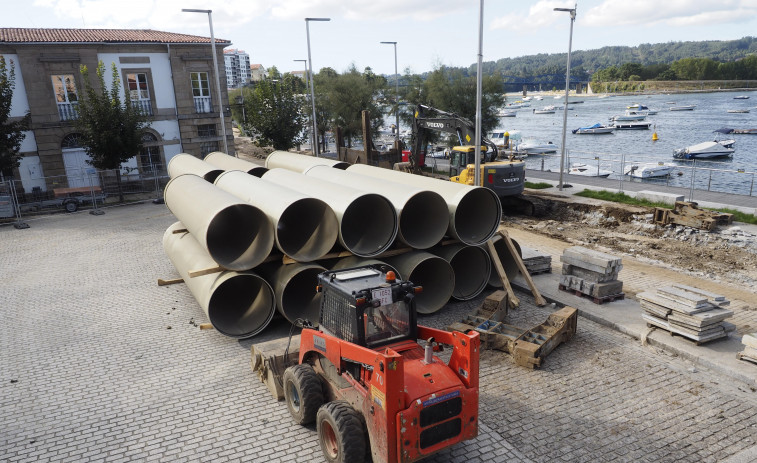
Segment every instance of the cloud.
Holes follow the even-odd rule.
[[[588,10],[581,22],[584,26],[607,27],[629,25],[635,25],[702,26],[747,21],[752,20],[757,14],[757,0],[699,0],[695,2],[688,0],[669,0],[662,2],[655,0],[637,0],[633,2],[622,2],[615,0],[606,0],[599,5]]]
[[[540,33],[543,28],[548,27],[560,21],[565,21],[564,13],[553,12],[553,8],[572,8],[576,5],[575,1],[565,0],[541,0],[530,7],[526,15],[517,12],[495,18],[491,23],[490,27],[493,29],[506,29],[514,32],[530,34]]]
[[[271,15],[280,19],[302,19],[306,17],[342,17],[352,20],[381,20],[386,21],[398,19],[411,19],[419,21],[428,21],[463,10],[469,10],[477,6],[478,2],[474,0],[439,0],[432,2],[425,0],[353,0],[349,1],[341,0],[289,0],[280,2],[272,1]]]

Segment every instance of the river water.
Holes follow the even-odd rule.
[[[609,178],[619,178],[621,166],[633,162],[668,162],[681,166],[671,178],[643,180],[667,183],[673,186],[691,187],[693,172],[695,188],[750,195],[757,195],[757,180],[753,173],[757,171],[757,135],[720,134],[713,131],[723,127],[743,129],[757,128],[757,91],[745,92],[726,92],[599,97],[593,96],[571,95],[570,101],[583,101],[583,104],[569,104],[566,139],[567,165],[579,162],[595,165],[615,173]],[[500,130],[520,131],[523,137],[556,144],[559,148],[556,156],[527,156],[527,168],[559,171],[563,118],[563,111],[559,110],[552,114],[534,114],[532,110],[548,105],[563,106],[564,95],[558,100],[551,94],[544,96],[542,101],[531,101],[531,106],[517,110],[517,117],[501,118]],[[617,130],[611,135],[574,135],[570,130],[599,123],[607,125],[611,116],[623,114],[627,106],[638,102],[659,112],[646,118],[654,125],[648,130]],[[672,153],[677,149],[714,139],[735,139],[735,152],[732,158],[708,161],[675,160]],[[697,105],[693,111],[669,111],[675,105]],[[727,113],[733,109],[749,109],[751,113]],[[738,95],[747,95],[749,99],[733,99]],[[508,103],[519,98],[508,95]],[[653,141],[653,133],[657,133],[659,140]]]

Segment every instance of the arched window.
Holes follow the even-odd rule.
[[[61,143],[61,149],[78,149],[82,148],[80,141],[81,134],[77,133],[73,133],[66,135],[63,139]]]
[[[162,159],[159,145],[157,145],[158,139],[152,132],[144,132],[142,136],[143,147],[139,157],[141,167],[143,172],[148,171],[154,171],[161,172],[165,170]]]

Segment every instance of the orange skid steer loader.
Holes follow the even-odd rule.
[[[479,333],[450,332],[417,325],[414,294],[422,289],[409,282],[396,280],[393,271],[384,273],[379,265],[321,273],[318,278],[318,290],[322,293],[319,326],[315,328],[307,322],[300,335],[296,365],[286,368],[282,376],[278,373],[288,359],[294,360],[295,353],[273,353],[262,344],[253,347],[253,367],[276,396],[283,396],[294,421],[304,425],[315,421],[322,451],[328,462],[413,462],[478,435]],[[446,363],[434,354],[446,346],[451,346],[451,355]],[[418,338],[426,341],[424,347],[417,343]]]

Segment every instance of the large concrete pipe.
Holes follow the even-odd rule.
[[[501,220],[502,211],[500,202],[493,190],[482,187],[476,187],[428,177],[417,175],[361,164],[354,164],[347,168],[348,172],[379,178],[437,192],[447,201],[449,216],[449,224],[448,233],[453,237],[468,245],[479,245],[491,238],[498,228]]]
[[[366,258],[362,258],[355,256],[350,256],[339,259],[339,260],[331,266],[330,270],[335,270],[346,269],[376,264],[384,266],[389,270],[394,271],[397,279],[402,280],[401,273],[394,267],[383,261],[375,259]]]
[[[280,168],[291,170],[296,172],[303,173],[313,166],[324,165],[340,169],[346,169],[350,164],[346,162],[320,157],[316,157],[294,153],[283,151],[274,151],[267,156],[265,163],[265,167],[269,169]]]
[[[333,211],[324,201],[301,194],[291,189],[254,177],[240,170],[223,172],[215,181],[216,186],[240,199],[257,207],[267,215],[274,227],[276,246],[285,254],[297,261],[307,262],[320,258],[332,249],[337,239],[339,224]]]
[[[263,179],[294,190],[306,195],[318,198],[329,204],[336,214],[339,224],[339,240],[342,246],[354,254],[363,257],[373,257],[385,251],[395,239],[398,227],[396,210],[389,200],[378,194],[365,192],[284,169],[271,169],[263,175]]]
[[[256,177],[261,177],[268,169],[262,166],[253,163],[227,154],[222,152],[212,152],[205,157],[204,161],[216,167],[226,171],[237,170],[245,172]]]
[[[318,280],[316,275],[327,270],[323,267],[313,263],[296,263],[285,265],[266,265],[261,271],[274,289],[277,309],[287,320],[294,324],[297,319],[306,319],[317,325],[319,320],[321,294],[316,291]]]
[[[188,233],[175,233],[186,226],[180,222],[176,222],[168,228],[163,237],[163,247],[170,260],[215,329],[224,335],[236,338],[246,338],[256,335],[266,327],[275,313],[275,297],[271,286],[261,277],[251,272],[224,271],[190,278],[189,272],[215,266],[214,261],[193,236]]]
[[[380,194],[390,200],[396,209],[399,222],[398,237],[402,242],[415,249],[426,249],[438,243],[443,237],[448,227],[447,205],[443,197],[434,192],[403,184],[382,180],[377,178],[348,172],[326,166],[314,166],[305,172],[306,175],[360,190]]]
[[[492,239],[497,255],[504,269],[509,281],[511,281],[520,274],[515,257],[513,256],[501,235],[497,234]],[[502,288],[503,284],[493,264],[490,271],[488,284],[495,288]],[[511,240],[518,254],[518,258],[522,256],[521,248],[517,241],[511,238]],[[490,255],[491,259],[495,259],[489,252],[488,244],[481,247]]]
[[[441,309],[448,301],[452,295],[455,284],[455,274],[451,266],[445,259],[423,251],[414,251],[383,259],[390,265],[394,266],[406,280],[423,287],[422,292],[416,295],[416,308],[418,313],[425,314],[431,314]]]
[[[172,157],[167,166],[167,170],[170,177],[174,178],[184,174],[191,174],[202,177],[208,182],[213,183],[218,175],[220,175],[224,170],[199,159],[189,154],[181,153]]]
[[[230,270],[247,270],[256,267],[269,255],[274,243],[274,234],[271,222],[264,212],[252,205],[245,203],[195,175],[184,174],[171,179],[165,187],[164,196],[166,206],[179,219],[219,265]]]
[[[485,289],[490,277],[491,262],[489,256],[485,250],[477,246],[470,246],[459,243],[434,248],[428,251],[440,257],[450,263],[455,275],[452,298],[459,300],[469,300],[477,296]]]

